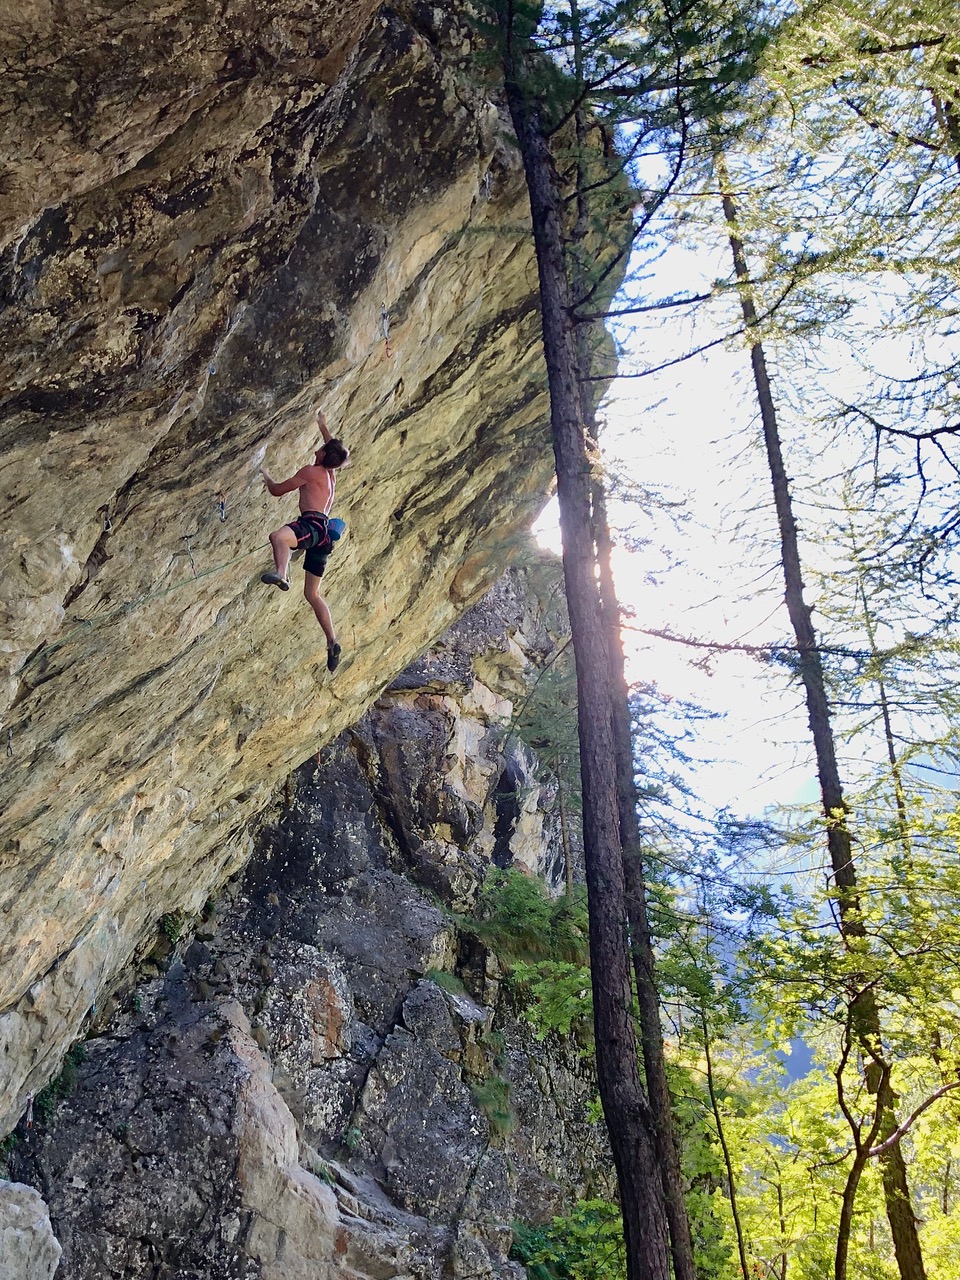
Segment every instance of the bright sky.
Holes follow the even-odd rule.
[[[649,544],[636,551],[621,547],[614,566],[621,603],[634,611],[634,625],[709,642],[760,645],[789,641],[776,522],[748,350],[734,340],[650,378],[617,377],[601,410],[601,442],[609,468],[668,502],[683,504],[677,520],[653,502],[611,504],[611,521]],[[703,760],[694,785],[706,806],[731,809],[737,817],[758,816],[770,805],[817,802],[818,792],[802,691],[789,683],[786,673],[742,652],[715,655],[627,629],[624,636],[631,680],[655,683],[662,693],[722,715],[722,719],[696,722],[693,754]],[[816,365],[803,388],[787,386],[780,377],[774,349],[767,350],[805,560],[822,551],[816,539],[802,540],[814,521],[846,519],[828,508],[837,500],[837,476],[860,450],[853,433],[820,450],[801,442],[818,410],[811,394],[855,404],[873,376],[840,342],[823,339],[809,350]],[[666,311],[658,324],[618,321],[623,372],[662,364],[737,327],[739,312],[732,297],[723,325],[693,309]],[[616,299],[613,306],[628,306],[652,297],[702,293],[729,271],[729,248],[719,239],[713,250],[670,247],[657,258],[652,272],[631,287],[640,296]],[[922,357],[902,335],[882,339],[885,307],[908,287],[899,277],[878,273],[858,301],[856,315],[869,333],[869,362],[887,373],[905,375],[924,365]],[[560,550],[555,501],[537,525],[541,539]],[[953,358],[953,335],[940,338],[934,359]]]
[[[657,380],[618,378],[607,395],[602,445],[612,467],[666,499],[686,503],[679,525],[667,512],[645,512],[644,506],[613,504],[610,519],[651,541],[637,552],[620,546],[614,567],[621,603],[634,611],[636,626],[708,641],[759,644],[783,640],[788,633],[780,566],[775,552],[757,545],[756,529],[775,527],[769,485],[764,476],[748,352],[720,348],[686,362]],[[749,654],[723,653],[704,661],[705,651],[626,630],[625,639],[630,679],[655,683],[661,692],[721,714],[723,719],[697,722],[693,753],[705,762],[697,771],[695,787],[707,806],[731,808],[738,816],[757,815],[772,804],[814,800],[817,794],[800,690],[788,688],[783,672],[771,671]],[[559,550],[558,516],[555,500],[545,511],[536,529],[541,541]],[[655,363],[681,350],[676,330],[664,334],[660,347],[646,347],[643,363]],[[674,274],[683,289],[691,264],[680,261]],[[738,529],[745,506],[754,510],[746,529]],[[662,547],[667,545],[678,562],[670,565]]]
[[[704,803],[715,808],[729,807],[740,816],[757,815],[771,804],[812,800],[816,794],[805,735],[805,717],[798,692],[783,688],[784,682],[747,654],[727,653],[705,658],[705,651],[627,629],[624,634],[629,680],[656,684],[661,693],[720,714],[723,719],[698,721],[692,729],[696,736],[685,748],[702,761],[695,786]],[[713,536],[699,524],[684,533],[686,563],[659,573],[665,558],[653,547],[636,551],[618,547],[614,568],[621,603],[634,612],[634,625],[651,630],[666,630],[692,638],[751,644],[782,635],[770,615],[780,607],[769,591],[754,599],[741,598],[736,541]],[[723,466],[720,448],[701,431],[703,447],[693,451],[685,464],[672,453],[654,457],[644,451],[641,435],[634,461],[645,481],[670,485],[674,493],[689,495],[692,510],[716,501],[717,473]],[[542,542],[559,552],[560,545],[557,507],[554,500],[544,512],[535,530]],[[636,423],[635,408],[626,402],[613,407],[613,422]]]

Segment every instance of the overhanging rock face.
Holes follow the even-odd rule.
[[[106,988],[164,911],[194,911],[248,854],[239,832],[282,776],[357,718],[380,689],[492,582],[546,490],[550,467],[532,260],[522,176],[463,25],[449,6],[371,4],[82,6],[69,2],[55,10],[27,3],[5,33],[4,196],[0,331],[0,649],[5,677],[0,858],[0,1122],[9,1128],[89,1018]],[[344,648],[344,665],[330,678],[323,664],[323,636],[296,589],[285,595],[260,586],[268,531],[295,514],[295,501],[268,499],[258,477],[263,463],[279,478],[312,459],[317,402],[355,453],[339,487],[337,510],[351,530],[330,561],[328,595]]]
[[[159,933],[153,950],[102,1007],[97,1033],[73,1048],[60,1078],[37,1099],[32,1128],[22,1121],[0,1156],[0,1238],[6,1220],[18,1229],[18,1252],[60,1256],[57,1280],[525,1280],[524,1269],[509,1257],[516,1223],[544,1224],[578,1199],[613,1195],[611,1157],[593,1107],[597,1084],[585,1038],[586,998],[570,1035],[539,1031],[529,1020],[544,1008],[482,939],[473,907],[491,864],[563,882],[567,853],[558,778],[512,728],[539,676],[562,657],[564,617],[556,595],[557,565],[546,558],[513,572],[391,684],[364,717],[285,781],[253,826],[256,853],[197,919]],[[0,1280],[50,1280],[50,1271],[4,1274],[0,1252]],[[500,780],[509,772],[512,805]]]

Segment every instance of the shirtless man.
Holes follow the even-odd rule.
[[[323,409],[317,411],[317,422],[324,444],[316,453],[314,463],[303,467],[290,478],[282,482],[275,482],[264,467],[260,470],[271,496],[277,497],[299,490],[300,517],[270,534],[276,572],[262,573],[261,582],[289,590],[288,571],[292,551],[304,548],[305,597],[312,608],[327,640],[327,667],[332,673],[339,664],[341,653],[328,607],[320,592],[320,583],[332,546],[327,530],[327,523],[336,488],[336,471],[348,460],[349,452],[328,430]]]

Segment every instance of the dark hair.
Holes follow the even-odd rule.
[[[323,448],[322,466],[333,469],[338,468],[346,462],[349,456],[349,452],[339,439],[330,439]]]

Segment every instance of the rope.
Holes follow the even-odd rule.
[[[228,561],[199,572],[195,572],[191,578],[177,582],[153,592],[149,592],[131,601],[126,601],[99,617],[81,621],[57,641],[41,647],[25,660],[18,673],[21,677],[39,658],[47,656],[82,632],[89,632],[120,615],[133,612],[137,608],[150,601],[162,598],[205,577],[218,573],[253,555],[262,554],[262,548],[258,547],[241,554]]]

